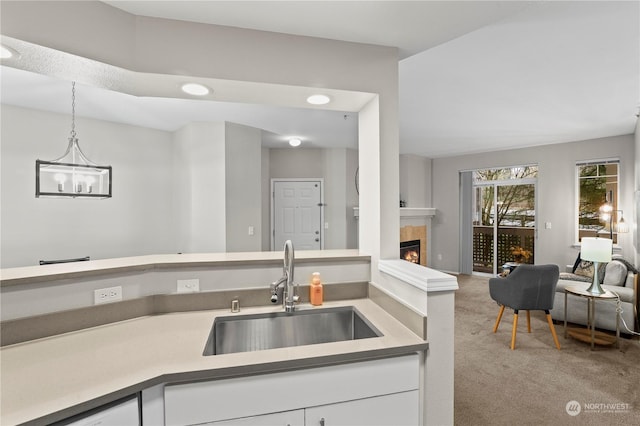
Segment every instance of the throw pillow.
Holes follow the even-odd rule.
[[[624,263],[617,260],[613,260],[607,264],[605,271],[605,275],[603,285],[618,286],[624,286],[626,281],[627,275],[627,268]]]
[[[636,274],[640,272],[635,268],[635,266],[629,262],[620,255],[615,255],[614,254],[613,259],[622,263],[626,266],[628,271],[633,273]]]
[[[593,278],[594,272],[594,267],[593,262],[589,261],[581,260],[577,267],[575,269],[574,274],[591,278]]]
[[[593,262],[589,261],[585,261],[581,259],[581,252],[579,252],[573,267],[572,274],[584,276],[592,279],[594,271],[593,266]],[[599,283],[602,284],[604,280],[605,274],[606,263],[600,262],[598,269],[598,275]]]

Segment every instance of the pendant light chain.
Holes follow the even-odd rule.
[[[75,81],[72,81],[72,117],[71,134],[71,138],[75,139],[76,138],[75,125]]]

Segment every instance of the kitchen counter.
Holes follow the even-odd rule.
[[[214,266],[282,264],[282,251],[273,251],[270,252],[212,253],[169,254],[162,254],[117,258],[55,264],[8,268],[0,269],[0,286],[5,287],[14,285],[35,283],[66,279],[79,278],[118,273],[146,271],[167,268],[207,267]],[[300,250],[295,253],[296,263],[312,262],[316,264],[323,261],[364,259],[369,260],[371,256],[360,254],[359,250]]]
[[[71,416],[158,384],[203,379],[213,379],[287,370],[386,357],[426,350],[428,343],[407,328],[390,314],[370,299],[358,299],[324,303],[323,307],[354,306],[382,333],[383,337],[349,341],[211,356],[201,356],[215,316],[230,315],[229,309],[173,313],[143,317],[3,347],[0,351],[2,383],[1,425],[9,425],[25,423],[44,424]],[[244,309],[237,315],[279,311],[283,307],[266,306]],[[297,309],[319,309],[304,303]]]

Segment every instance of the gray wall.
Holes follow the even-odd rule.
[[[113,165],[113,197],[105,200],[51,199],[35,198],[35,159],[52,160],[62,155],[67,147],[70,128],[70,116],[2,105],[1,147],[1,259],[3,268],[38,264],[39,259],[56,259],[89,256],[100,258],[131,256],[146,253],[163,253],[174,252],[175,240],[171,215],[167,214],[172,208],[172,179],[166,168],[171,168],[171,134],[164,132],[76,117],[76,127],[80,146],[90,160]]]
[[[57,259],[89,256],[93,259],[167,253],[261,251],[270,249],[270,169],[278,177],[320,177],[325,179],[326,220],[329,224],[325,238],[325,248],[357,248],[357,224],[352,214],[352,207],[357,204],[352,177],[358,162],[357,151],[341,149],[322,150],[268,149],[261,148],[262,130],[231,123],[191,123],[172,133],[82,118],[76,119],[80,145],[91,160],[113,165],[113,198],[103,200],[35,199],[34,166],[37,158],[50,160],[60,156],[66,147],[70,123],[70,116],[3,105],[2,114],[1,176],[2,180],[1,259],[3,268],[34,265],[41,259]],[[248,226],[254,226],[254,236],[248,233]]]
[[[428,158],[420,156],[407,154],[402,154],[400,157],[400,174],[399,178],[400,186],[400,199],[406,201],[406,207],[431,207],[431,170],[432,160]]]
[[[631,213],[627,217],[634,217],[635,206],[634,193],[635,159],[633,135],[621,136],[553,145],[436,159],[433,160],[432,178],[433,205],[437,210],[432,232],[433,268],[455,272],[459,271],[459,221],[460,216],[459,193],[459,171],[481,168],[506,167],[527,164],[537,164],[539,168],[537,192],[538,237],[536,243],[536,264],[548,263],[557,264],[561,267],[574,261],[578,251],[574,246],[576,235],[575,219],[576,213],[576,188],[575,165],[576,161],[618,157],[620,161],[620,204],[622,211]],[[632,233],[621,235],[622,254],[631,258],[635,256]],[[551,222],[551,229],[544,229],[544,222]],[[637,229],[633,223],[632,230]],[[443,259],[438,260],[439,253]]]
[[[635,264],[637,264],[640,259],[640,231],[638,228],[638,223],[640,223],[640,120],[636,119],[635,138],[635,174],[634,197],[634,211],[633,217],[635,217],[635,226],[630,227],[633,237],[633,241],[635,252]]]
[[[190,123],[173,134],[172,158],[173,162],[173,173],[168,173],[174,183],[172,195],[166,194],[172,201],[174,231],[176,235],[177,245],[163,249],[185,253],[202,252],[224,252],[226,245],[225,188],[225,123]],[[170,214],[170,212],[156,212],[157,215]],[[162,165],[157,163],[156,167],[162,169]],[[139,254],[152,254],[152,251]],[[112,223],[111,226],[117,226],[117,223]],[[172,228],[164,231],[171,232]]]
[[[290,149],[273,148],[269,150],[269,157],[270,179],[282,178],[286,179],[297,178],[322,178],[324,182],[324,201],[326,205],[324,212],[324,221],[329,226],[325,230],[325,249],[334,249],[357,248],[357,228],[358,224],[353,215],[353,207],[358,205],[358,196],[355,190],[354,177],[358,162],[358,154],[356,150],[339,148],[327,149],[304,148]]]
[[[263,211],[261,184],[262,174],[262,130],[233,123],[226,123],[225,145],[226,223],[226,252],[257,251],[262,251],[262,215],[269,215],[268,210]],[[253,235],[249,235],[249,227],[253,227]]]

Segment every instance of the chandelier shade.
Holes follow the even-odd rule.
[[[110,198],[112,194],[112,166],[99,166],[88,159],[80,148],[75,131],[75,82],[72,82],[72,128],[67,149],[61,157],[50,161],[36,159],[36,197],[106,198]]]

